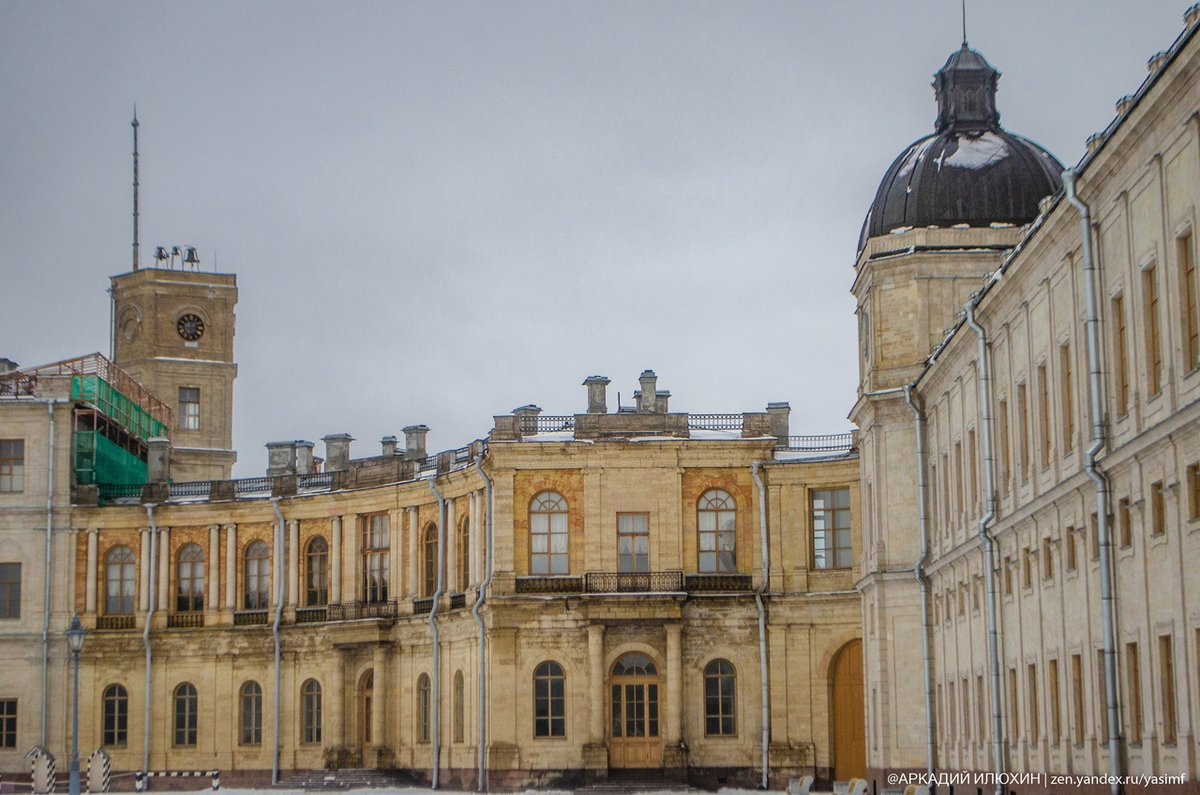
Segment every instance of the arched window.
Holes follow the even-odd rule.
[[[534,737],[565,737],[565,675],[561,666],[556,662],[548,661],[539,665],[534,671]]]
[[[270,578],[270,551],[266,543],[261,540],[256,540],[247,546],[245,554],[245,609],[250,610],[268,609],[269,604]]]
[[[453,742],[460,743],[464,741],[465,706],[464,701],[465,697],[464,676],[460,669],[455,673],[453,689]]]
[[[361,736],[364,747],[372,744],[373,704],[373,670],[369,670],[363,676],[360,696],[362,721],[361,726]]]
[[[470,547],[469,518],[464,517],[458,525],[455,545],[456,559],[456,581],[457,589],[461,591],[470,586]]]
[[[705,733],[709,736],[727,736],[736,735],[736,674],[733,665],[725,660],[718,659],[710,662],[705,668],[704,674],[705,688]]]
[[[174,694],[174,745],[179,746],[195,746],[197,742],[197,728],[198,698],[196,689],[191,683],[183,683],[176,688]]]
[[[711,489],[703,494],[698,503],[699,552],[698,569],[704,573],[736,573],[736,505],[731,495],[722,489]]]
[[[417,686],[417,703],[418,741],[422,743],[430,742],[431,696],[430,679],[428,675],[423,673],[418,679]]]
[[[329,545],[323,537],[317,536],[310,541],[307,547],[306,560],[306,606],[315,607],[327,605],[329,598]]]
[[[262,688],[257,682],[249,681],[242,686],[240,696],[240,745],[259,745],[262,741]]]
[[[124,747],[127,743],[128,715],[128,693],[122,685],[114,684],[105,689],[103,695],[103,745],[111,747]]]
[[[438,530],[436,524],[431,523],[425,529],[422,546],[422,563],[423,581],[422,596],[431,597],[436,593],[438,573]]]
[[[177,597],[176,612],[202,611],[204,607],[204,593],[205,557],[201,546],[190,543],[182,547],[177,554]]]
[[[132,550],[126,546],[118,546],[111,549],[106,556],[106,590],[105,613],[110,615],[121,614],[132,614],[134,610],[134,601],[136,593],[136,561]]]
[[[568,553],[568,507],[565,499],[555,491],[544,491],[534,496],[530,508],[530,574],[569,574]]]
[[[320,744],[322,740],[322,693],[320,684],[315,680],[309,679],[302,687],[302,708],[303,714],[302,743]]]

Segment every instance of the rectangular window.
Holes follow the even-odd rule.
[[[850,495],[850,488],[814,490],[811,497],[814,567],[818,569],[837,568],[849,568],[852,564]]]
[[[1069,343],[1062,345],[1060,349],[1061,367],[1062,425],[1062,449],[1064,454],[1072,452],[1074,448],[1075,426],[1075,421],[1073,391],[1073,374]]]
[[[1013,578],[1012,576],[1013,562],[1010,558],[1006,558],[1004,564],[1003,571],[1004,591],[1005,595],[1011,595],[1013,591]]]
[[[1072,709],[1072,734],[1076,746],[1082,746],[1084,735],[1084,705],[1082,659],[1082,655],[1071,655]]]
[[[968,477],[970,500],[972,511],[972,515],[976,514],[978,510],[979,496],[977,462],[977,458],[976,435],[974,429],[968,432],[968,445],[967,449],[968,463]]]
[[[362,517],[363,600],[372,603],[386,602],[388,598],[389,560],[389,520],[387,514],[377,514]]]
[[[619,573],[642,573],[649,572],[649,543],[648,514],[618,513],[618,539]]]
[[[23,492],[24,440],[0,440],[0,492]]]
[[[1032,555],[1029,548],[1025,547],[1022,551],[1022,580],[1024,589],[1032,587],[1033,580],[1032,569]]]
[[[1054,577],[1052,540],[1048,537],[1044,537],[1042,547],[1042,576],[1044,580],[1052,581]]]
[[[1009,433],[1009,424],[1008,405],[1006,400],[1000,400],[998,406],[1000,461],[1000,484],[1002,493],[1007,494],[1009,489],[1011,474],[1011,463]]]
[[[1143,738],[1143,717],[1141,691],[1140,662],[1138,652],[1138,643],[1126,643],[1127,701],[1127,716],[1129,728],[1129,743],[1140,744]]]
[[[1162,735],[1162,742],[1174,744],[1177,740],[1176,698],[1172,636],[1159,636],[1160,680],[1163,731]]]
[[[1045,468],[1049,466],[1051,456],[1050,431],[1050,398],[1046,365],[1040,365],[1037,369],[1037,384],[1039,392],[1040,457],[1041,467]]]
[[[1061,740],[1061,709],[1059,688],[1058,665],[1058,660],[1048,660],[1048,675],[1047,690],[1049,698],[1050,722],[1050,743],[1055,746],[1059,745]]]
[[[963,739],[969,742],[971,734],[970,707],[969,679],[964,677],[960,682],[961,692],[962,720],[962,729]]]
[[[1029,742],[1030,746],[1036,746],[1039,738],[1039,721],[1037,671],[1036,664],[1030,664],[1027,666],[1028,730]]]
[[[1151,484],[1149,494],[1151,514],[1151,534],[1156,536],[1165,533],[1165,508],[1164,485],[1162,480]]]
[[[959,738],[957,728],[956,688],[952,681],[947,683],[946,688],[949,737],[952,743],[957,744]]]
[[[1077,539],[1074,527],[1067,527],[1064,534],[1066,543],[1065,564],[1066,571],[1074,571],[1077,567]]]
[[[1156,266],[1152,264],[1143,271],[1143,278],[1146,312],[1147,361],[1148,369],[1148,394],[1152,397],[1160,394],[1163,369],[1163,349],[1161,335],[1160,305]]]
[[[978,740],[981,745],[987,738],[986,706],[987,699],[984,687],[984,678],[981,674],[976,676],[976,708],[978,731]]]
[[[0,564],[0,619],[6,618],[13,619],[20,618],[21,600],[21,563],[6,562]]]
[[[200,414],[200,389],[196,387],[179,387],[179,410],[180,428],[188,430],[198,430]]]
[[[1094,512],[1090,515],[1089,522],[1089,533],[1091,540],[1091,559],[1095,561],[1099,559],[1100,555],[1100,542],[1098,524],[1098,514]]]
[[[1189,499],[1188,513],[1189,519],[1195,520],[1200,517],[1200,464],[1191,464],[1186,471],[1186,482]]]
[[[1020,467],[1021,483],[1028,482],[1030,459],[1029,421],[1027,391],[1026,384],[1022,383],[1017,386],[1017,405],[1019,427],[1018,432],[1019,437]]]
[[[1118,500],[1117,513],[1117,517],[1119,540],[1120,547],[1125,548],[1132,545],[1132,533],[1130,503],[1129,498],[1122,498]]]
[[[1010,743],[1015,745],[1019,739],[1019,731],[1020,721],[1019,708],[1018,677],[1016,668],[1009,668],[1008,694],[1009,698],[1009,723]]]
[[[1109,716],[1107,706],[1108,701],[1107,688],[1107,670],[1104,650],[1097,650],[1096,658],[1097,704],[1096,711],[1098,716],[1099,740],[1106,743],[1110,740],[1110,731]]]
[[[955,455],[956,479],[956,492],[955,490],[956,507],[959,517],[966,513],[966,506],[964,496],[964,485],[966,478],[966,473],[964,464],[963,447],[961,442],[956,442],[954,451]]]
[[[1191,371],[1200,368],[1200,303],[1197,296],[1198,290],[1193,237],[1190,231],[1185,235],[1177,239],[1177,243],[1183,289],[1185,317],[1185,351],[1187,370]]]
[[[1123,417],[1129,412],[1128,336],[1125,314],[1123,308],[1123,296],[1115,296],[1112,301],[1112,308],[1114,324],[1117,387],[1116,391],[1117,409],[1118,416]]]
[[[2,699],[0,703],[0,748],[17,748],[17,699]]]

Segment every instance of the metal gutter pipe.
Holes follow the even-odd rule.
[[[274,741],[272,776],[272,786],[279,783],[280,753],[281,655],[280,629],[285,593],[285,568],[284,563],[285,519],[279,507],[280,498],[272,497],[270,501],[277,519],[273,573],[276,577],[277,585],[276,609],[272,629],[274,644]]]
[[[153,510],[156,505],[149,503],[144,506],[146,510],[150,527],[150,534],[148,548],[148,563],[149,567],[147,612],[143,632],[143,640],[145,651],[144,739],[142,774],[149,772],[149,764],[151,729],[152,681],[152,651],[150,641],[150,630],[156,606],[156,568],[157,528]]]
[[[493,524],[492,511],[493,483],[482,467],[482,455],[475,462],[476,470],[485,483],[484,509],[485,513],[485,555],[483,564],[484,578],[479,587],[477,598],[472,609],[472,614],[478,626],[478,645],[479,649],[478,670],[478,726],[477,735],[478,757],[477,791],[481,792],[485,791],[486,752],[486,672],[485,627],[480,611],[492,579]]]
[[[983,547],[987,604],[987,621],[991,691],[994,770],[997,774],[996,795],[1002,795],[1003,788],[998,775],[1005,771],[1003,747],[998,613],[996,588],[994,540],[987,529],[997,516],[995,489],[995,462],[992,452],[991,371],[986,332],[976,319],[974,311],[983,293],[977,293],[964,305],[965,321],[977,335],[979,364],[978,371],[980,416],[986,510],[978,523],[978,536]]]
[[[933,701],[933,692],[930,612],[928,603],[930,583],[924,569],[928,556],[928,520],[925,476],[924,415],[913,399],[915,382],[904,387],[905,401],[914,416],[920,545],[921,552],[913,571],[920,588],[922,617],[922,641],[924,668],[924,679],[927,773],[933,776],[936,759],[935,716]]]
[[[445,538],[447,513],[445,500],[436,488],[435,479],[431,478],[428,484],[438,503],[438,557],[437,584],[428,619],[432,635],[432,749],[432,774],[431,789],[439,789],[440,747],[440,657],[439,632],[436,621],[437,608],[444,589],[445,549]]]
[[[47,741],[48,723],[47,712],[48,706],[49,631],[51,611],[52,548],[53,524],[55,422],[54,407],[56,400],[47,400],[48,416],[48,445],[45,560],[44,607],[42,638],[41,705],[41,746],[45,747]]]
[[[770,726],[770,704],[766,628],[766,615],[763,596],[769,586],[769,556],[766,499],[766,489],[760,475],[762,461],[754,461],[751,467],[752,476],[758,488],[759,504],[760,536],[762,570],[760,586],[755,595],[758,617],[761,693],[762,729],[762,761],[761,786],[764,790],[768,788]]]
[[[1088,362],[1092,439],[1085,453],[1085,471],[1095,485],[1097,513],[1097,530],[1100,550],[1101,602],[1106,683],[1106,705],[1108,717],[1111,791],[1115,795],[1119,792],[1119,779],[1121,774],[1119,706],[1116,675],[1115,623],[1115,594],[1108,520],[1108,480],[1097,463],[1097,454],[1105,445],[1099,319],[1097,292],[1098,276],[1092,249],[1090,207],[1079,198],[1076,189],[1077,173],[1071,168],[1061,174],[1067,199],[1079,214],[1086,303],[1085,330]]]

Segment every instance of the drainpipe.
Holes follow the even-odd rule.
[[[148,557],[149,572],[148,587],[148,606],[143,633],[143,642],[145,650],[144,734],[144,742],[142,771],[143,775],[149,772],[149,764],[151,729],[152,681],[152,651],[149,637],[153,617],[156,607],[156,569],[157,528],[153,511],[155,504],[145,504],[150,530]]]
[[[925,475],[924,424],[924,415],[913,399],[914,382],[904,387],[905,400],[914,417],[914,429],[916,449],[916,465],[920,542],[921,554],[914,567],[914,573],[920,588],[922,617],[922,639],[924,670],[924,690],[925,694],[927,774],[933,776],[936,757],[935,732],[935,715],[933,707],[933,688],[931,654],[931,629],[929,605],[929,579],[925,573],[924,566],[928,558],[928,525]]]
[[[439,789],[440,748],[440,662],[439,631],[435,620],[439,602],[443,593],[444,581],[444,560],[446,521],[446,501],[438,491],[432,477],[428,484],[438,503],[438,559],[437,584],[428,620],[432,635],[432,738],[432,776],[431,789]]]
[[[280,630],[285,592],[285,571],[284,560],[285,519],[279,508],[280,497],[272,497],[270,501],[277,518],[275,545],[275,574],[277,582],[277,602],[272,631],[274,646],[274,741],[272,776],[272,786],[279,783],[280,755],[281,648]]]
[[[1098,277],[1092,249],[1090,207],[1078,197],[1076,190],[1077,173],[1071,168],[1061,174],[1067,199],[1079,213],[1086,302],[1085,328],[1088,362],[1092,439],[1085,453],[1085,471],[1095,485],[1097,513],[1097,530],[1100,549],[1101,601],[1106,683],[1106,706],[1108,715],[1111,792],[1118,795],[1121,770],[1116,669],[1114,587],[1112,572],[1111,541],[1108,524],[1108,483],[1096,460],[1098,452],[1105,446],[1099,319],[1096,284]]]
[[[766,631],[766,613],[762,596],[767,591],[769,583],[769,557],[766,500],[766,489],[760,475],[762,461],[754,461],[752,465],[752,476],[758,488],[762,574],[759,588],[755,595],[755,599],[758,612],[761,694],[762,728],[762,759],[761,788],[765,790],[768,786],[770,725],[770,703]]]
[[[478,670],[478,729],[477,733],[478,761],[477,792],[485,791],[486,736],[486,677],[485,624],[480,614],[485,598],[485,594],[492,581],[492,556],[493,534],[492,499],[493,482],[483,470],[481,455],[475,462],[476,470],[485,483],[485,540],[484,579],[479,587],[477,599],[472,609],[472,614],[478,626],[478,645],[479,649]]]
[[[984,491],[986,499],[986,511],[978,523],[978,536],[983,547],[987,605],[987,621],[992,710],[992,720],[994,769],[997,774],[996,795],[1002,795],[1003,788],[998,775],[1005,771],[1003,748],[999,635],[995,567],[994,541],[987,528],[996,519],[997,509],[995,494],[995,462],[992,454],[991,375],[986,332],[976,319],[975,310],[983,293],[976,293],[964,306],[966,322],[976,333],[978,342],[978,374],[984,480]]]
[[[54,410],[55,400],[48,400],[48,448],[46,518],[45,570],[44,597],[44,610],[42,638],[41,725],[41,746],[45,748],[47,741],[48,679],[49,651],[49,633],[51,609],[52,549],[53,523],[55,419]]]

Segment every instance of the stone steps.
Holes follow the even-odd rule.
[[[381,789],[413,786],[418,783],[401,771],[358,768],[350,768],[334,771],[313,770],[297,772],[276,784],[277,789],[301,789],[311,791],[337,791],[355,789]]]

